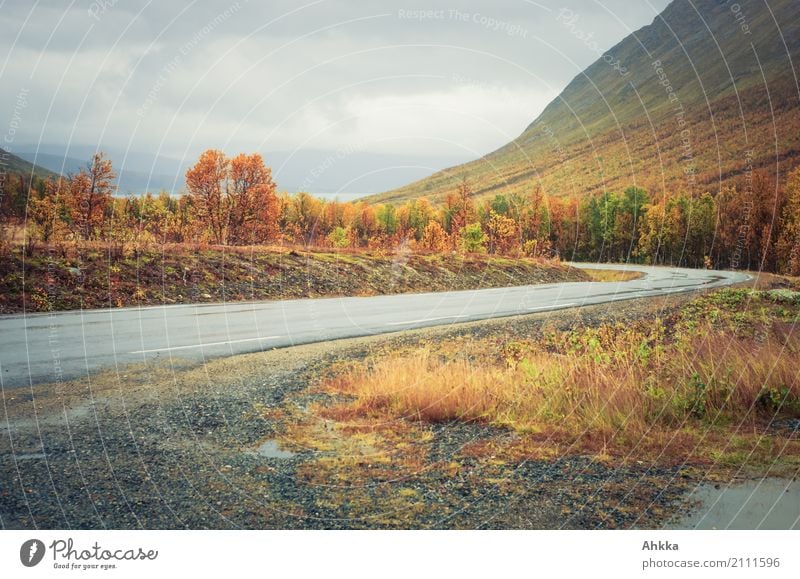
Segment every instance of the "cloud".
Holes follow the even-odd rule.
[[[598,57],[565,31],[555,18],[562,2],[510,0],[494,3],[466,0],[425,2],[423,11],[412,3],[381,0],[360,5],[342,0],[196,2],[191,4],[78,0],[66,8],[54,0],[33,5],[21,0],[4,3],[0,19],[0,53],[7,57],[0,65],[0,107],[8,112],[20,87],[30,89],[29,104],[18,130],[18,142],[73,142],[191,157],[208,146],[242,150],[338,149],[358,142],[380,153],[413,153],[434,158],[463,154],[465,160],[486,153],[516,137],[572,77]],[[601,45],[611,46],[635,29],[650,22],[667,1],[637,4],[621,0],[574,0],[570,6]]]

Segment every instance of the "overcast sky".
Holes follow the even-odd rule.
[[[203,149],[214,147],[233,153],[241,151],[331,151],[339,157],[365,153],[429,159],[432,169],[445,160],[477,158],[516,137],[575,75],[601,55],[557,20],[560,9],[578,16],[577,26],[605,49],[654,19],[669,0],[578,0],[426,1],[422,2],[315,0],[152,2],[126,0],[6,1],[0,4],[0,104],[6,118],[5,149],[40,143],[73,143],[192,159]]]

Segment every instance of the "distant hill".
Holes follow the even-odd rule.
[[[77,173],[83,167],[87,166],[87,161],[75,158],[65,157],[58,155],[42,153],[33,153],[21,150],[18,154],[19,157],[29,162],[34,163],[55,173],[66,175]]]
[[[3,149],[0,149],[0,171],[10,174],[35,175],[43,179],[50,177],[55,177],[59,175],[45,168],[27,161]]]
[[[149,155],[133,152],[126,157],[125,152],[111,151],[106,153],[114,164],[114,168],[118,175],[117,181],[118,195],[142,194],[148,191],[156,193],[162,190],[177,191],[183,186],[185,169],[181,166],[179,161],[156,155]],[[19,157],[56,172],[66,175],[75,174],[81,169],[86,167],[95,151],[95,147],[75,145],[63,146],[45,144],[38,147],[24,149],[19,152]],[[125,169],[120,168],[121,159],[126,159]],[[166,171],[175,171],[174,175]]]
[[[423,196],[437,202],[465,176],[471,181],[476,197],[526,190],[539,183],[547,194],[557,196],[583,195],[624,188],[636,184],[658,194],[667,191],[714,192],[752,167],[785,170],[800,161],[800,0],[741,0],[737,3],[720,0],[675,0],[650,24],[625,38],[570,82],[563,92],[513,142],[478,160],[442,171],[400,188],[367,199],[376,202],[397,202]],[[565,33],[578,32],[591,23],[564,19]]]

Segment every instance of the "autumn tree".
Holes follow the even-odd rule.
[[[27,215],[35,226],[37,237],[45,243],[49,243],[60,236],[65,225],[63,221],[64,201],[64,191],[66,187],[63,178],[49,178],[45,183],[44,193],[40,195],[32,194]]]
[[[717,212],[717,242],[715,246],[715,263],[735,269],[774,269],[775,244],[780,235],[777,229],[785,201],[783,192],[767,174],[760,172],[754,172],[739,179],[734,186],[723,188],[716,198]]]
[[[430,221],[425,228],[420,243],[421,247],[430,251],[437,252],[442,252],[446,250],[449,244],[447,233],[437,221]]]
[[[207,228],[214,242],[220,244],[250,244],[268,241],[276,235],[280,202],[276,195],[276,186],[272,179],[271,170],[266,167],[260,154],[241,154],[229,159],[219,150],[207,150],[200,157],[197,163],[187,171],[186,178],[187,189],[200,219]]]
[[[776,246],[776,259],[778,271],[795,276],[800,275],[800,166],[789,174],[785,189],[786,204],[783,209],[780,222],[781,230]]]
[[[333,248],[344,248],[349,246],[350,242],[350,233],[349,229],[341,226],[336,226],[326,238]]]
[[[308,245],[313,243],[316,237],[326,235],[328,232],[320,231],[319,224],[323,210],[323,205],[322,201],[305,192],[300,192],[286,200],[286,208],[287,222],[290,232],[296,232],[294,236],[296,240]]]
[[[551,243],[556,254],[569,259],[575,259],[579,257],[578,251],[579,221],[579,200],[574,198],[565,201],[555,198],[550,200],[551,226]]]
[[[542,240],[548,236],[547,225],[547,199],[541,187],[537,185],[528,193],[527,197],[511,203],[512,213],[517,213],[522,242],[534,240],[538,242]]]
[[[712,196],[707,192],[699,196],[691,197],[688,201],[687,225],[684,263],[691,267],[705,267],[710,260],[711,251],[714,237],[715,213],[714,201]]]
[[[0,218],[4,227],[19,227],[27,214],[30,236],[49,243],[67,237],[70,230],[75,238],[138,243],[208,240],[221,244],[256,244],[278,239],[312,245],[388,249],[402,245],[410,250],[479,252],[540,257],[560,256],[579,261],[630,260],[695,267],[729,267],[768,270],[800,275],[800,168],[790,173],[784,188],[777,186],[773,176],[755,172],[744,175],[732,186],[723,187],[717,194],[664,193],[656,202],[640,187],[564,199],[548,198],[540,187],[507,191],[475,204],[470,183],[465,179],[436,208],[422,197],[397,206],[322,200],[307,193],[277,195],[271,172],[259,154],[241,154],[229,159],[220,151],[208,150],[186,174],[187,195],[173,197],[167,193],[113,197],[115,175],[110,161],[99,153],[73,177],[42,181],[30,176],[11,175],[1,181]]]
[[[353,228],[354,233],[361,244],[366,245],[370,239],[376,235],[378,227],[377,218],[375,212],[374,206],[362,202],[358,202],[353,212],[354,217]]]
[[[276,193],[276,184],[272,181],[271,169],[266,166],[260,154],[256,153],[251,155],[240,154],[229,160],[229,179],[226,198],[228,221],[228,243],[240,245],[245,244],[263,243],[271,240],[277,235],[277,219],[279,202]]]
[[[173,209],[169,212],[165,228],[165,242],[185,242],[196,237],[193,234],[197,214],[192,197],[189,195],[183,195],[176,202]]]
[[[487,233],[488,249],[490,253],[497,253],[505,255],[511,254],[513,249],[519,247],[519,239],[516,221],[510,218],[491,210],[487,226]]]
[[[550,227],[549,238],[551,249],[552,247],[556,256],[568,254],[563,249],[567,235],[567,219],[565,203],[560,199],[554,198],[548,200],[548,211],[550,218]]]
[[[628,187],[619,199],[618,210],[614,221],[611,239],[610,253],[615,261],[628,262],[636,253],[637,244],[640,236],[641,225],[649,200],[649,195],[645,190],[637,187]]]
[[[416,240],[421,241],[425,230],[429,223],[436,218],[436,211],[426,198],[421,198],[410,201],[405,205],[403,214],[397,216],[400,218],[401,228]]]
[[[640,234],[638,242],[637,251],[638,256],[643,259],[646,263],[655,264],[663,263],[664,253],[664,230],[663,225],[665,218],[665,208],[663,203],[656,203],[648,205],[645,217],[640,225]]]
[[[114,188],[113,181],[116,177],[113,169],[111,160],[105,158],[104,153],[98,152],[92,158],[89,164],[69,179],[65,200],[74,231],[83,239],[95,239],[103,235],[103,228],[106,216],[111,203]]]
[[[208,150],[202,153],[197,163],[186,172],[186,183],[188,191],[194,205],[197,209],[197,216],[208,229],[214,242],[218,244],[224,244],[226,240],[227,212],[226,194],[228,177],[229,161],[221,150]]]
[[[385,204],[377,207],[376,214],[377,222],[379,230],[387,236],[391,236],[396,233],[399,225],[396,208],[390,204]]]
[[[459,184],[456,191],[448,193],[445,198],[444,217],[444,225],[446,230],[450,233],[454,240],[457,240],[461,231],[467,224],[475,221],[476,214],[474,204],[472,200],[472,188],[465,176]]]

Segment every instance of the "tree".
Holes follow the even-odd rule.
[[[390,204],[386,204],[378,207],[376,214],[377,221],[379,230],[387,236],[391,236],[396,233],[399,225],[396,208]]]
[[[370,239],[376,235],[378,226],[374,206],[362,202],[358,202],[354,211],[354,221],[353,225],[354,233],[362,245],[367,245]]]
[[[430,221],[424,229],[421,241],[421,246],[425,249],[436,252],[442,252],[446,250],[448,246],[448,238],[447,234],[440,224],[436,221]]]
[[[45,183],[45,189],[43,195],[32,195],[29,208],[28,215],[34,224],[39,239],[45,243],[49,243],[56,237],[63,226],[62,218],[63,204],[63,191],[65,187],[63,178],[49,178]]]
[[[628,187],[624,192],[619,202],[619,211],[615,220],[612,245],[614,254],[613,258],[618,261],[627,261],[636,254],[636,248],[640,235],[641,225],[649,200],[647,192],[643,189],[635,187]]]
[[[545,195],[540,186],[536,185],[525,198],[512,205],[517,207],[516,211],[519,215],[518,219],[520,227],[520,233],[523,244],[528,241],[535,241],[538,243],[544,240],[549,234],[547,226],[548,217],[547,214],[547,200]]]
[[[489,204],[490,211],[493,211],[497,214],[505,216],[509,214],[510,209],[510,205],[508,199],[503,195],[498,194],[494,198]]]
[[[229,161],[220,150],[206,150],[200,157],[197,163],[187,171],[186,176],[187,189],[194,205],[198,212],[198,216],[210,232],[213,242],[220,244],[225,243],[227,227],[227,209],[225,199],[225,194],[227,187]]]
[[[519,237],[516,222],[510,218],[491,210],[487,226],[488,234],[489,252],[507,255],[511,253],[513,248],[518,248],[519,244]]]
[[[656,203],[648,206],[643,220],[640,226],[640,234],[638,242],[637,254],[647,262],[654,265],[664,263],[664,230],[663,226],[665,219],[665,208],[663,203]]]
[[[795,276],[800,275],[800,166],[789,174],[785,188],[786,202],[782,212],[780,221],[781,231],[776,244],[776,258],[778,271]]]
[[[425,198],[419,198],[412,202],[409,202],[408,219],[407,228],[413,233],[414,237],[417,241],[421,240],[424,232],[429,223],[435,218],[436,213],[429,201]]]
[[[699,197],[694,197],[689,200],[689,209],[686,239],[686,255],[685,263],[691,267],[706,267],[710,261],[711,252],[714,234],[715,210],[713,197],[709,193],[705,193]]]
[[[349,229],[341,226],[336,226],[328,236],[327,239],[332,246],[336,248],[346,248],[350,243],[350,233]]]
[[[260,154],[240,154],[230,160],[219,150],[207,150],[200,157],[197,163],[186,174],[187,188],[201,220],[210,233],[213,241],[219,244],[253,244],[271,240],[276,235],[280,203],[275,193],[276,186],[272,179],[271,170],[264,163]]]
[[[116,178],[111,161],[105,158],[104,153],[99,152],[94,155],[86,168],[81,168],[78,174],[70,178],[66,198],[66,202],[74,230],[83,239],[94,239],[103,235],[103,226],[112,198],[113,186],[112,182]]]
[[[460,246],[462,251],[466,253],[486,253],[486,236],[483,232],[479,223],[471,223],[462,228],[460,232]]]
[[[785,200],[783,192],[767,174],[758,172],[745,176],[737,182],[735,187],[726,187],[717,195],[717,243],[715,243],[715,263],[737,269],[774,269],[774,250],[779,234],[775,225],[782,213]]]
[[[579,201],[573,198],[565,202],[558,199],[552,199],[550,203],[551,223],[551,238],[555,252],[560,256],[576,261],[582,257],[578,251],[578,243],[580,231],[579,210]]]
[[[305,192],[300,192],[288,199],[286,210],[288,228],[294,237],[298,240],[307,245],[312,243],[317,233],[317,228],[323,209],[322,202]]]
[[[251,155],[240,154],[230,160],[229,168],[229,187],[227,191],[228,217],[228,242],[235,244],[262,243],[270,240],[275,237],[277,229],[278,199],[275,193],[277,185],[272,181],[271,169],[266,166],[260,154],[256,153]]]
[[[444,222],[445,228],[451,235],[455,239],[466,225],[474,221],[476,216],[474,204],[472,200],[472,188],[465,176],[460,183],[456,191],[448,193],[445,198],[445,209]]]

